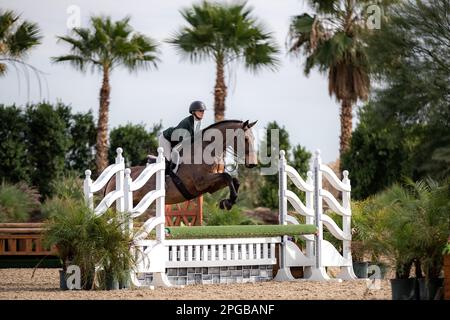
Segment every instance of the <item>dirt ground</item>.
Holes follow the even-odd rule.
[[[273,281],[257,283],[218,285],[187,286],[183,288],[171,288],[141,289],[106,291],[60,291],[58,269],[37,269],[33,278],[31,278],[33,269],[0,269],[0,299],[42,299],[46,300],[63,299],[121,299],[174,300],[244,300],[312,300],[358,300],[391,299],[391,292],[389,280],[381,280],[379,289],[368,289],[368,283],[364,280],[337,282],[316,282],[300,280],[289,282],[277,282]]]

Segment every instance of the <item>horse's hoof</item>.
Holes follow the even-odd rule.
[[[233,202],[229,199],[225,199],[224,204],[225,204],[225,208],[228,210],[230,210],[232,208],[233,204]]]
[[[229,210],[232,208],[233,204],[233,202],[229,199],[222,199],[219,203],[219,205],[220,209],[224,209]]]

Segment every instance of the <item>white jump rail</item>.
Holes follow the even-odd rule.
[[[166,240],[165,244],[164,257],[166,257],[165,268],[176,268],[238,266],[263,265],[271,265],[276,264],[275,249],[275,245],[281,242],[281,237],[274,237],[270,238],[243,238],[221,239],[197,239],[175,240]],[[161,260],[161,252],[155,253],[155,241],[149,240],[143,240],[138,243],[143,253],[144,259],[140,260],[136,271],[139,273],[149,273],[154,272],[154,267],[152,264],[155,259]]]

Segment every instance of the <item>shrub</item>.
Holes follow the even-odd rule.
[[[45,201],[41,208],[41,214],[42,218],[46,219],[51,218],[59,214],[63,213],[67,206],[74,202],[74,201],[82,203],[84,200],[83,185],[83,181],[79,178],[78,178],[74,172],[68,174],[60,179],[56,179],[52,182],[51,187],[54,192],[55,196]]]
[[[246,216],[242,213],[244,208],[238,204],[235,204],[230,211],[220,209],[218,206],[220,199],[225,199],[228,195],[228,188],[220,191],[213,194],[205,194],[203,204],[204,218],[206,225],[243,225],[256,224],[253,220]]]
[[[123,232],[121,223],[112,212],[108,211],[103,216],[97,216],[81,201],[71,199],[53,198],[53,214],[46,224],[44,236],[44,243],[48,246],[56,246],[65,271],[69,265],[76,265],[80,267],[82,278],[82,287],[90,290],[93,286],[96,270],[104,269],[101,280],[105,281],[104,276],[112,276],[117,279],[122,278],[125,273],[132,268],[134,261],[130,250],[131,238],[128,233]]]
[[[29,220],[33,212],[39,208],[39,194],[36,189],[30,187],[23,183],[21,183],[14,185],[2,182],[0,189],[0,222],[24,222]]]

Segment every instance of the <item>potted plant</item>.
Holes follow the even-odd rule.
[[[390,255],[395,262],[396,270],[396,279],[391,280],[393,299],[422,299],[426,300],[434,298],[438,288],[442,285],[442,281],[439,277],[442,267],[441,245],[447,237],[450,223],[449,208],[449,191],[446,184],[441,186],[433,180],[413,182],[408,178],[403,185],[396,184],[377,196],[378,214],[383,213],[380,220],[384,227],[385,233],[379,241],[374,237],[374,242],[379,243],[386,253]],[[416,279],[409,278],[410,272],[414,264]]]
[[[96,229],[92,231],[95,236],[95,245],[99,259],[98,264],[104,272],[101,274],[100,279],[106,289],[111,290],[129,287],[129,274],[134,265],[135,261],[134,257],[130,250],[133,240],[129,232],[124,230],[123,223],[112,211],[108,211],[98,222]]]
[[[368,198],[362,201],[354,201],[352,204],[352,251],[353,267],[355,275],[359,278],[368,278],[369,257],[376,256],[377,249],[372,239],[376,229],[379,225],[375,224],[379,221],[373,217],[376,217],[373,207],[373,198]]]
[[[61,273],[61,288],[65,289],[65,272],[70,264],[80,266],[82,289],[94,289],[95,278],[99,280],[99,287],[110,290],[119,288],[119,281],[122,287],[126,287],[129,272],[133,267],[134,260],[130,250],[132,240],[128,233],[124,231],[122,223],[111,210],[101,216],[97,216],[82,203],[75,201],[65,201],[64,206],[64,214],[54,215],[47,223],[45,234],[45,240],[47,244],[57,246],[59,255],[63,265]]]
[[[66,289],[66,273],[68,265],[76,265],[80,267],[82,279],[82,289],[94,289],[94,283],[98,283],[98,287],[113,289],[117,287],[117,283],[120,282],[119,287],[127,287],[129,271],[133,268],[134,261],[130,250],[131,238],[123,226],[123,220],[119,219],[113,211],[109,210],[101,216],[97,216],[84,203],[81,180],[73,176],[69,175],[53,186],[56,191],[55,196],[44,203],[42,210],[43,215],[48,218],[44,239],[46,245],[56,245],[63,267],[60,273],[60,285],[62,289]]]
[[[95,218],[91,210],[84,205],[84,203],[77,200],[61,199],[53,199],[51,206],[53,211],[52,217],[46,222],[44,236],[44,244],[48,246],[56,246],[63,268],[60,272],[60,285],[61,289],[67,289],[66,282],[66,272],[69,265],[75,265],[80,267],[81,275],[81,288],[88,289],[92,288],[95,268],[95,258],[92,254],[92,247],[89,246],[89,240],[86,232],[95,222]]]
[[[450,191],[446,183],[441,185],[435,181],[428,179],[426,181],[412,182],[408,182],[408,185],[415,196],[417,200],[417,210],[410,212],[412,223],[416,232],[415,238],[416,242],[415,248],[416,254],[420,259],[425,277],[419,280],[420,296],[420,300],[425,300],[440,299],[437,295],[438,291],[443,285],[443,278],[440,277],[443,265],[442,244],[447,240],[450,223]]]
[[[369,205],[365,207],[372,220],[371,224],[372,226],[370,235],[368,237],[376,257],[377,256],[383,255],[390,260],[395,269],[395,278],[390,280],[391,284],[393,300],[414,300],[418,298],[418,286],[416,278],[410,278],[412,266],[415,265],[416,276],[421,277],[420,263],[415,249],[416,241],[415,242],[416,232],[410,218],[410,211],[414,211],[415,204],[415,200],[399,183],[392,186],[372,198]]]
[[[450,300],[450,235],[444,248],[442,252],[444,256],[444,299],[446,300]]]

